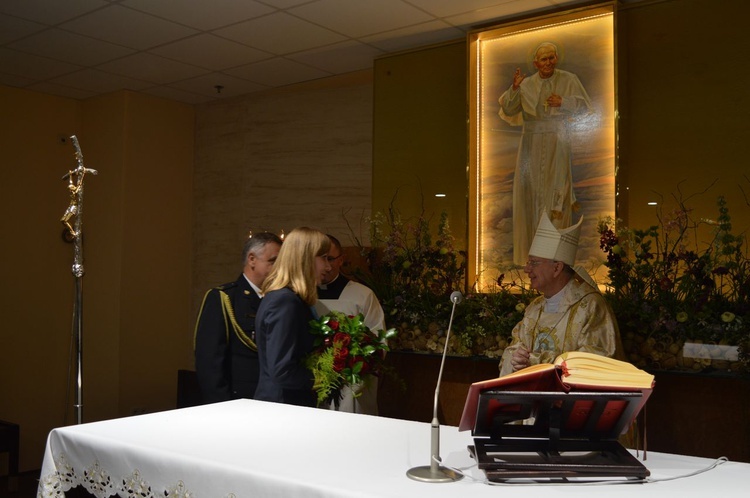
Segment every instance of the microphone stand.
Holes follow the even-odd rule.
[[[435,483],[440,483],[453,482],[462,479],[462,475],[446,467],[440,465],[441,459],[439,453],[440,427],[438,417],[438,407],[439,391],[442,378],[447,350],[449,345],[450,333],[456,305],[464,298],[459,291],[455,291],[451,294],[450,299],[453,304],[444,346],[437,384],[434,395],[433,416],[431,424],[431,454],[430,465],[414,467],[407,471],[407,476],[412,479],[422,482]]]
[[[74,243],[74,261],[72,267],[72,272],[75,278],[75,293],[73,319],[73,334],[76,339],[77,373],[77,391],[75,408],[77,424],[82,424],[82,346],[83,340],[82,336],[83,330],[82,320],[83,316],[82,279],[84,273],[82,249],[82,220],[84,185],[85,173],[98,174],[96,170],[85,168],[83,164],[83,156],[76,136],[72,134],[71,139],[75,148],[75,152],[78,165],[76,169],[69,171],[62,179],[67,179],[70,196],[70,203],[61,220],[66,229],[64,233],[65,239]]]

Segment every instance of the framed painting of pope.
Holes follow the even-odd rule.
[[[615,215],[616,123],[614,26],[614,7],[607,5],[545,16],[469,33],[470,154],[469,271],[479,290],[523,275],[522,270],[528,256],[528,250],[541,217],[545,213],[557,228],[564,229],[583,220],[577,261],[593,275],[604,274],[596,227],[599,219]]]

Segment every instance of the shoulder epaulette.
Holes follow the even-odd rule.
[[[223,284],[216,287],[214,287],[214,289],[219,290],[227,290],[238,286],[237,282],[233,280],[233,282]]]

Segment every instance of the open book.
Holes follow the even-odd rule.
[[[654,376],[629,363],[586,352],[566,352],[557,357],[553,364],[542,364],[534,365],[504,376],[474,383],[470,386],[458,431],[473,430],[476,422],[480,394],[485,391],[544,392],[608,392],[633,391],[642,393],[636,413],[642,408],[652,391],[654,384]]]

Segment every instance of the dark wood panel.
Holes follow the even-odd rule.
[[[434,396],[439,370],[441,357],[437,355],[411,353],[391,352],[386,359],[388,365],[392,367],[405,385],[405,390],[401,389],[398,383],[386,377],[381,380],[379,396],[379,413],[383,416],[426,422],[431,422],[433,412]],[[458,425],[470,383],[492,378],[498,376],[498,360],[479,358],[447,357],[440,390],[439,405],[439,419],[441,424],[450,425]]]
[[[646,406],[647,446],[649,450],[714,458],[724,456],[735,461],[750,462],[750,379],[746,377],[723,375],[714,376],[672,372],[656,372],[656,387]]]

